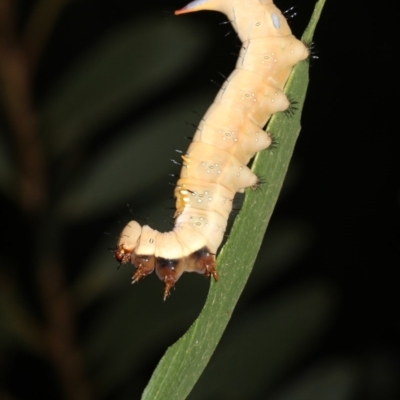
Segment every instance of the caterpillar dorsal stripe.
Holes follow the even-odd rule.
[[[141,227],[136,221],[129,222],[120,234],[115,253],[116,259],[122,263],[132,262],[137,269],[132,279],[134,283],[154,271],[164,283],[164,301],[183,272],[195,272],[218,279],[215,256],[223,238],[235,193],[242,192],[247,188],[258,188],[259,178],[246,166],[255,154],[271,145],[270,135],[263,130],[271,115],[289,108],[290,102],[282,91],[294,65],[309,56],[308,48],[293,36],[285,18],[271,0],[195,0],[176,12],[176,15],[203,10],[220,11],[226,15],[242,42],[242,48],[235,69],[225,82],[198,127],[192,142],[182,158],[183,166],[174,193],[176,204],[174,227],[171,232],[161,233],[145,225]]]

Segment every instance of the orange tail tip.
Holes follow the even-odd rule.
[[[194,0],[181,9],[175,11],[174,14],[177,15],[201,10],[208,9],[203,5],[206,3],[211,1],[209,0]]]

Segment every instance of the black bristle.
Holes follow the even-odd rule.
[[[296,6],[293,6],[283,12],[282,14],[284,15],[287,21],[289,21],[295,17],[297,16]]]
[[[171,162],[177,165],[182,166],[182,163],[177,161],[173,159],[170,159]]]
[[[296,105],[299,103],[288,96],[288,99],[290,103],[289,107],[284,111],[284,114],[289,117],[293,117],[298,109],[298,108]]]

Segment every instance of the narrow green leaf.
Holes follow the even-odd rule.
[[[200,315],[185,335],[169,348],[155,370],[151,379],[142,396],[143,400],[185,399],[191,390],[209,361],[225,329],[250,273],[285,177],[296,140],[300,131],[300,118],[308,83],[308,61],[296,65],[286,86],[286,94],[298,102],[298,111],[292,119],[280,113],[271,118],[268,128],[279,141],[279,148],[273,151],[265,150],[258,154],[253,165],[253,171],[259,176],[265,177],[266,181],[262,188],[262,192],[247,192],[242,211],[236,219],[227,243],[223,248],[218,258],[218,269],[221,280],[217,283],[212,282],[206,303]],[[304,33],[303,40],[310,42],[325,0],[320,0],[317,4],[309,25]]]

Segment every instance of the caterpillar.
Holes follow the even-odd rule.
[[[271,115],[277,112],[290,110],[290,101],[282,91],[294,65],[309,56],[307,46],[293,36],[285,18],[271,0],[195,0],[179,10],[175,11],[175,15],[204,10],[220,11],[226,15],[242,42],[242,46],[235,69],[225,81],[215,99],[200,122],[189,148],[182,157],[182,169],[174,193],[176,204],[173,231],[161,233],[146,225],[141,226],[135,221],[129,222],[119,236],[115,252],[115,259],[121,263],[131,262],[136,268],[131,283],[136,282],[154,271],[164,283],[164,301],[183,272],[195,272],[218,279],[215,257],[224,235],[236,192],[244,192],[246,188],[257,189],[261,180],[246,166],[256,153],[271,146],[271,136],[263,130]]]

